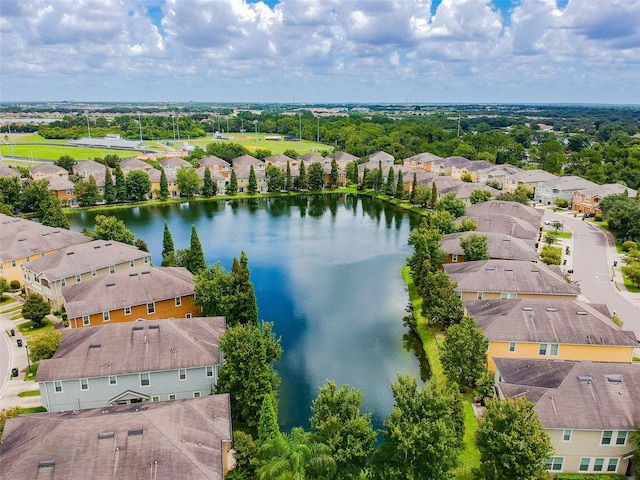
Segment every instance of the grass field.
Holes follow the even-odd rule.
[[[212,143],[227,142],[240,144],[250,151],[255,151],[256,148],[270,150],[273,155],[281,154],[286,150],[294,150],[300,155],[312,152],[319,153],[325,151],[331,152],[334,148],[329,145],[304,140],[300,141],[288,141],[282,140],[278,141],[266,140],[265,136],[271,136],[274,134],[266,134],[258,132],[257,139],[255,134],[248,133],[236,133],[232,132],[227,135],[228,139],[222,140],[209,137],[196,139],[188,141],[189,145],[197,145],[204,149],[207,144]]]

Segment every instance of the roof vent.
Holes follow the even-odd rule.
[[[610,375],[612,376],[608,376],[607,379],[610,383],[622,383],[622,377],[615,375]]]
[[[150,271],[142,271],[142,274],[145,275],[149,275],[150,273]]]
[[[158,330],[160,329],[160,325],[150,325],[149,324],[148,329],[152,330],[150,329],[158,329]]]
[[[43,461],[39,462],[39,468],[55,467],[56,462],[54,461],[56,460],[45,460],[47,461]]]
[[[111,243],[105,243],[105,246],[110,246],[113,244]]]
[[[19,242],[24,241],[27,239],[25,238],[19,238],[18,241],[21,241]]]
[[[576,314],[579,315],[584,316],[589,314],[585,311],[577,311]]]
[[[102,432],[98,434],[98,439],[107,439],[114,438],[115,434],[115,432]]]
[[[90,344],[89,347],[90,349],[101,348],[101,344],[100,343],[96,343],[94,344]]]
[[[140,429],[136,429],[128,430],[128,436],[138,436],[143,435],[143,430],[141,427]]]
[[[131,329],[134,331],[139,331],[144,329],[144,327],[142,326],[135,326]]]
[[[592,377],[589,375],[581,375],[577,377],[580,382],[592,383]]]
[[[513,271],[513,268],[509,267],[505,267],[504,270],[504,271],[508,272],[506,271],[510,272]]]
[[[97,245],[92,248],[97,249],[98,249],[102,247],[99,245]]]
[[[532,267],[531,272],[538,272],[541,271],[537,268],[533,268]]]
[[[546,311],[549,312],[555,312],[558,310],[555,308],[546,308]]]
[[[72,251],[66,253],[67,256],[72,255],[75,253]]]
[[[111,287],[115,286],[115,283],[111,282],[112,283],[107,283],[106,285],[107,287]]]
[[[533,311],[533,308],[531,307],[523,307],[522,310],[525,311]]]
[[[485,267],[485,270],[488,271],[493,271],[494,269],[494,267]]]
[[[139,275],[136,273],[129,273],[129,276],[132,277]]]

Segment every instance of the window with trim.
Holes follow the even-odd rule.
[[[178,307],[182,305],[181,297],[176,297],[175,300],[175,306]]]
[[[12,263],[12,267],[16,267],[16,260],[14,259],[10,262]]]
[[[149,263],[149,257],[145,257],[144,259],[144,263],[147,264]]]
[[[131,308],[132,307],[128,306],[124,308],[124,315],[130,315],[131,313]]]
[[[115,267],[114,265],[110,265],[109,268],[109,273],[111,274],[115,273]]]
[[[104,313],[103,311],[103,321],[106,322],[110,321],[110,313],[109,311],[105,311]]]
[[[613,431],[608,431],[606,430],[602,432],[601,445],[610,445],[613,435]]]
[[[76,283],[81,283],[81,275],[79,274],[78,273],[75,277]]]
[[[564,431],[563,429],[563,434],[562,441],[565,442],[570,442],[572,437],[572,430],[570,429],[565,429]]]
[[[186,369],[179,369],[178,372],[179,380],[182,381],[186,380],[187,378],[187,374]]]
[[[143,373],[141,373],[139,374],[140,380],[140,386],[142,387],[146,386],[150,386],[150,374],[147,372]]]
[[[558,354],[559,345],[557,344],[552,344],[542,343],[540,344],[539,345],[539,355],[542,356],[557,356]]]
[[[152,397],[151,401],[154,402],[158,402],[159,400],[159,396],[152,396]]]
[[[36,274],[34,274],[34,282],[36,283],[40,283],[40,280],[38,275]]]
[[[201,396],[201,392],[197,391],[195,392],[193,392],[193,397],[195,398],[199,398]]]
[[[510,342],[509,345],[509,352],[515,352],[516,350],[516,342]]]
[[[155,314],[155,303],[148,303],[147,306],[147,313],[150,314]]]
[[[599,472],[603,471],[605,459],[603,458],[595,458],[593,467],[593,471],[595,472]]]
[[[80,381],[80,386],[81,390],[88,390],[89,388],[88,379],[86,378],[81,378]]]
[[[62,287],[66,286],[66,279],[64,278],[62,279],[61,280],[61,285]]]
[[[97,275],[97,271],[96,270],[92,270],[91,272],[91,276],[94,277],[98,276]]]
[[[192,318],[192,314],[190,313],[186,313],[185,318]]]
[[[592,459],[588,458],[581,458],[578,471],[585,472],[589,471],[590,461]]]
[[[478,300],[482,300],[483,298],[483,292],[477,292],[477,298]]]
[[[117,385],[117,376],[113,376],[113,375],[108,377],[108,381],[109,385]]]
[[[551,458],[546,460],[545,463],[548,471],[560,471],[562,470],[563,462],[563,458],[561,457],[553,457]]]
[[[617,434],[616,441],[616,445],[624,445],[626,444],[627,436],[628,432],[626,431],[618,431]]]
[[[168,397],[169,400],[175,400],[176,398],[176,394],[169,394]]]
[[[452,254],[452,262],[458,262],[458,255],[456,254]]]
[[[82,317],[83,325],[84,326],[89,326],[90,324],[90,320],[89,316],[86,315]]]
[[[54,391],[55,393],[59,393],[63,392],[63,387],[61,381],[54,381]]]
[[[212,378],[213,376],[213,366],[206,366],[205,369],[205,376],[208,378]]]
[[[610,458],[607,465],[607,472],[615,472],[617,471],[618,463],[618,458]]]
[[[130,263],[130,268],[134,268],[135,266],[135,260],[131,260]]]

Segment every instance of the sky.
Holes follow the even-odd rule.
[[[573,103],[640,104],[640,0],[147,0],[0,0],[0,102],[53,101],[104,102],[268,102],[302,104],[319,103]]]

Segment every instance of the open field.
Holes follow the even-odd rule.
[[[234,132],[225,135],[226,139],[214,139],[210,136],[184,141],[188,141],[189,145],[196,145],[205,148],[208,143],[228,142],[240,144],[250,151],[256,151],[256,144],[258,149],[266,149],[271,151],[273,155],[280,154],[287,150],[295,150],[300,155],[312,152],[319,153],[325,151],[331,152],[334,148],[329,145],[305,140],[299,141],[287,141],[283,140],[277,141],[269,140],[265,140],[265,136],[275,136],[275,134],[267,134],[258,132],[257,139],[257,143],[255,133],[247,132],[244,133]],[[175,146],[182,145],[176,141]]]

